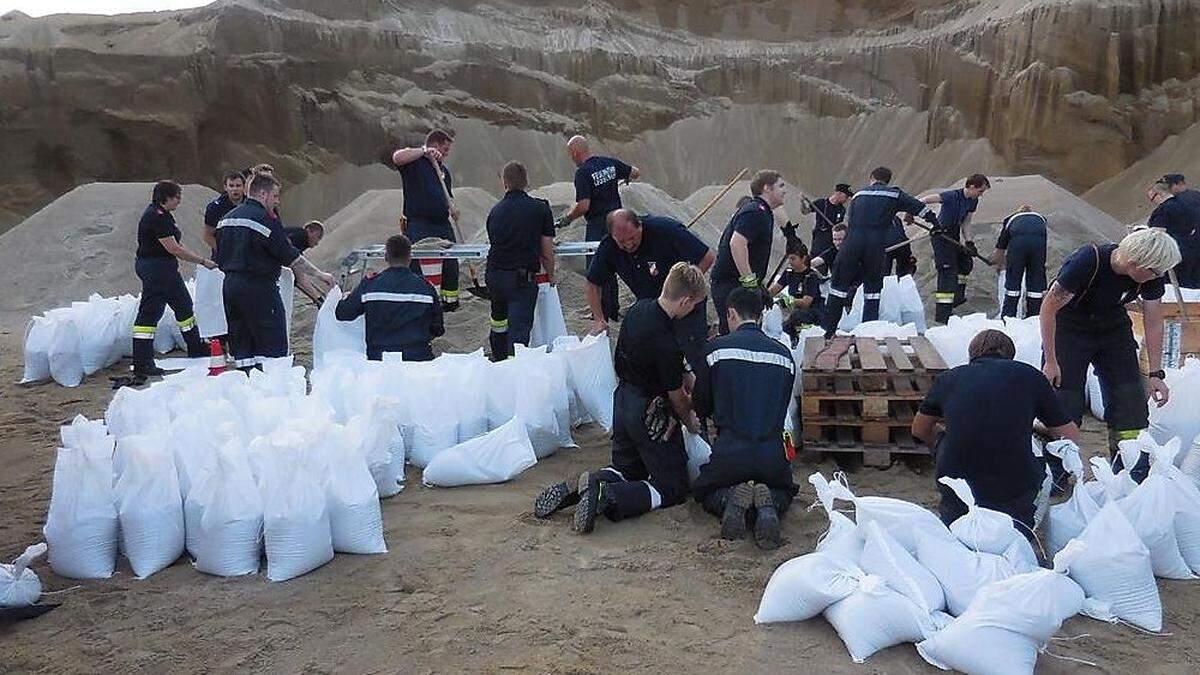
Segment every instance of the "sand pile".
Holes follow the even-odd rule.
[[[1082,195],[1085,200],[1124,223],[1144,222],[1154,210],[1145,195],[1148,187],[1166,173],[1181,173],[1188,177],[1191,188],[1200,185],[1200,124],[1196,124],[1179,134],[1168,138],[1156,149],[1118,174],[1096,185]]]
[[[42,311],[85,299],[92,293],[112,296],[141,290],[134,271],[137,224],[144,209],[149,204],[153,183],[94,183],[75,188],[1,236],[0,265],[7,281],[5,292],[0,299],[0,313],[10,329]],[[201,238],[204,206],[218,194],[201,185],[183,185],[183,201],[174,213],[182,235],[182,243],[195,252],[204,252],[206,248]],[[181,266],[184,276],[191,275],[191,265]]]

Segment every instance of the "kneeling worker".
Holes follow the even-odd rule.
[[[798,490],[792,479],[792,466],[783,439],[783,429],[795,378],[795,363],[788,349],[764,333],[759,324],[763,307],[761,292],[735,287],[725,302],[730,333],[712,340],[706,351],[705,365],[699,371],[692,398],[698,415],[712,418],[718,431],[709,462],[702,466],[693,488],[695,498],[707,511],[722,518],[722,538],[739,539],[745,535],[748,516],[754,518],[755,543],[762,549],[774,549],[780,545],[780,515],[787,509]]]
[[[315,267],[291,245],[273,210],[277,206],[281,185],[272,175],[260,172],[251,181],[243,204],[232,210],[219,222],[216,231],[216,260],[225,276],[223,295],[233,354],[237,368],[254,368],[264,359],[283,357],[289,353],[287,319],[277,284],[281,266],[288,265],[296,273],[296,284],[311,295],[321,297],[334,285],[333,277]]]
[[[639,300],[657,298],[661,292],[666,275],[675,263],[684,262],[696,265],[702,273],[707,272],[715,260],[715,253],[701,240],[675,219],[659,216],[639,216],[627,209],[617,209],[607,216],[609,235],[602,240],[587,269],[586,296],[593,313],[593,334],[607,330],[607,318],[602,309],[602,289],[619,277]],[[676,323],[680,346],[693,369],[702,355],[708,328],[706,314],[707,302],[701,301],[689,315]]]
[[[548,201],[531,197],[526,193],[527,175],[525,167],[516,161],[503,166],[501,177],[505,195],[489,212],[486,225],[490,246],[488,254],[485,281],[490,294],[491,324],[489,339],[493,360],[500,361],[513,354],[512,344],[528,345],[538,293],[536,275],[543,268],[550,282],[554,283],[555,262],[554,239],[554,219]]]
[[[186,344],[189,358],[207,356],[201,342],[193,311],[193,301],[178,270],[178,260],[192,262],[213,270],[216,266],[213,261],[193,253],[180,244],[181,233],[172,214],[181,202],[181,187],[173,181],[159,181],[153,189],[151,202],[142,215],[138,226],[135,271],[142,284],[142,294],[134,323],[132,348],[133,364],[132,368],[135,378],[164,374],[154,363],[153,342],[157,326],[167,306],[172,308]]]
[[[1080,443],[1079,430],[1064,411],[1052,387],[1036,368],[1014,360],[1016,349],[1011,339],[1001,331],[988,329],[977,334],[968,347],[970,362],[939,375],[911,424],[912,435],[929,445],[935,456],[937,478],[947,476],[966,480],[980,506],[1006,513],[1030,531],[1034,526],[1035,500],[1045,476],[1045,462],[1031,453],[1033,421],[1038,418],[1054,435]],[[967,512],[966,507],[948,487],[938,484],[941,492],[940,517],[948,525]],[[938,432],[938,424],[944,425],[944,434]]]
[[[338,303],[335,314],[339,321],[351,321],[365,314],[365,339],[368,359],[379,361],[385,351],[400,353],[404,361],[428,361],[433,359],[431,339],[444,334],[443,313],[436,289],[420,275],[411,270],[411,242],[403,235],[393,235],[386,241],[385,260],[389,267],[380,273],[364,279],[353,292]]]
[[[639,300],[628,310],[617,340],[614,363],[619,382],[614,397],[611,465],[599,471],[582,473],[574,487],[565,481],[545,488],[535,502],[534,515],[542,519],[564,507],[578,503],[572,528],[581,535],[592,531],[598,514],[617,521],[685,502],[688,490],[687,460],[679,420],[693,433],[699,433],[699,421],[692,409],[689,378],[684,371],[684,359],[675,336],[674,323],[691,312],[708,294],[708,284],[698,267],[679,262],[670,269],[659,298]]]
[[[784,309],[787,314],[783,322],[784,331],[795,340],[801,330],[813,325],[821,325],[824,314],[824,301],[820,287],[822,279],[808,264],[809,250],[798,237],[788,237],[786,248],[789,268],[779,275],[768,291]]]

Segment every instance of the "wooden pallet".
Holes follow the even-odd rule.
[[[827,343],[823,338],[810,338],[805,345],[801,415],[805,448],[817,451],[862,453],[866,465],[885,465],[890,464],[892,453],[928,454],[928,450],[911,437],[910,426],[918,406],[938,374],[946,370],[947,366],[930,342],[921,336],[909,339],[839,338]]]

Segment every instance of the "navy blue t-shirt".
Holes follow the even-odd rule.
[[[628,180],[632,172],[631,166],[619,160],[603,156],[591,156],[576,168],[574,180],[576,201],[589,200],[589,207],[584,217],[588,222],[607,216],[611,211],[622,208],[618,187],[619,181]]]
[[[310,247],[308,233],[304,228],[294,227],[286,227],[284,230],[288,239],[292,244],[300,253],[304,253]]]
[[[938,224],[952,237],[957,238],[960,234],[962,224],[970,214],[976,211],[978,204],[978,198],[967,198],[963,189],[958,189],[940,192],[941,208],[938,214]]]
[[[408,219],[441,223],[449,221],[449,207],[434,164],[428,157],[422,156],[412,162],[398,167],[401,176],[404,199],[403,206],[403,214]],[[447,190],[452,198],[452,177],[447,167],[443,163],[442,170]]]
[[[522,270],[535,273],[541,268],[540,257],[543,237],[554,237],[554,220],[548,201],[529,196],[524,190],[510,190],[490,211],[486,220],[486,229],[490,245],[487,262],[496,269],[507,270]]]
[[[818,308],[824,305],[820,287],[821,282],[817,274],[810,268],[799,273],[789,268],[780,275],[778,282],[787,288],[788,294],[797,299],[807,296],[812,298],[812,308]]]
[[[761,197],[756,197],[741,207],[735,214],[721,236],[716,259],[711,276],[713,281],[736,281],[740,276],[730,250],[730,242],[735,232],[743,235],[748,241],[749,259],[752,272],[762,281],[766,276],[774,233],[774,219],[772,210]]]
[[[709,251],[708,246],[676,220],[668,217],[647,215],[641,218],[642,228],[642,239],[637,252],[629,253],[621,249],[611,237],[605,237],[600,243],[587,271],[587,281],[602,287],[616,276],[622,279],[638,299],[657,298],[661,292],[664,281],[671,266],[678,262],[699,263]]]
[[[989,502],[1011,501],[1036,490],[1044,478],[1044,461],[1034,456],[1031,449],[1031,430],[1035,417],[1048,427],[1062,426],[1070,422],[1047,378],[1036,368],[1014,360],[982,356],[968,364],[954,368],[938,376],[920,408],[919,412],[945,420],[946,433],[936,451],[936,472],[938,477],[946,476],[965,479],[978,499]]]
[[[223,193],[217,198],[211,201],[206,207],[204,215],[204,222],[207,227],[215,228],[220,220],[230,211],[238,206],[241,202],[236,204],[229,200],[228,193]]]
[[[138,224],[136,258],[165,258],[174,259],[173,255],[165,249],[158,240],[162,238],[173,237],[178,240],[181,236],[172,213],[152,203],[144,211]]]
[[[1166,200],[1157,206],[1148,220],[1148,226],[1165,229],[1182,249],[1191,249],[1197,245],[1197,227],[1200,227],[1200,206],[1194,207],[1187,203],[1187,198],[1183,197],[1186,192]]]
[[[1080,327],[1090,327],[1098,330],[1112,328],[1114,324],[1129,322],[1124,305],[1140,297],[1145,300],[1159,300],[1164,294],[1164,280],[1160,277],[1142,284],[1125,275],[1116,273],[1111,266],[1112,256],[1118,245],[1114,243],[1086,245],[1078,249],[1065,260],[1055,282],[1075,296],[1059,313],[1060,318],[1065,318]]]

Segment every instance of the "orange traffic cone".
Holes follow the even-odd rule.
[[[210,340],[210,365],[208,375],[213,376],[219,375],[226,372],[226,359],[219,340],[215,338]]]

